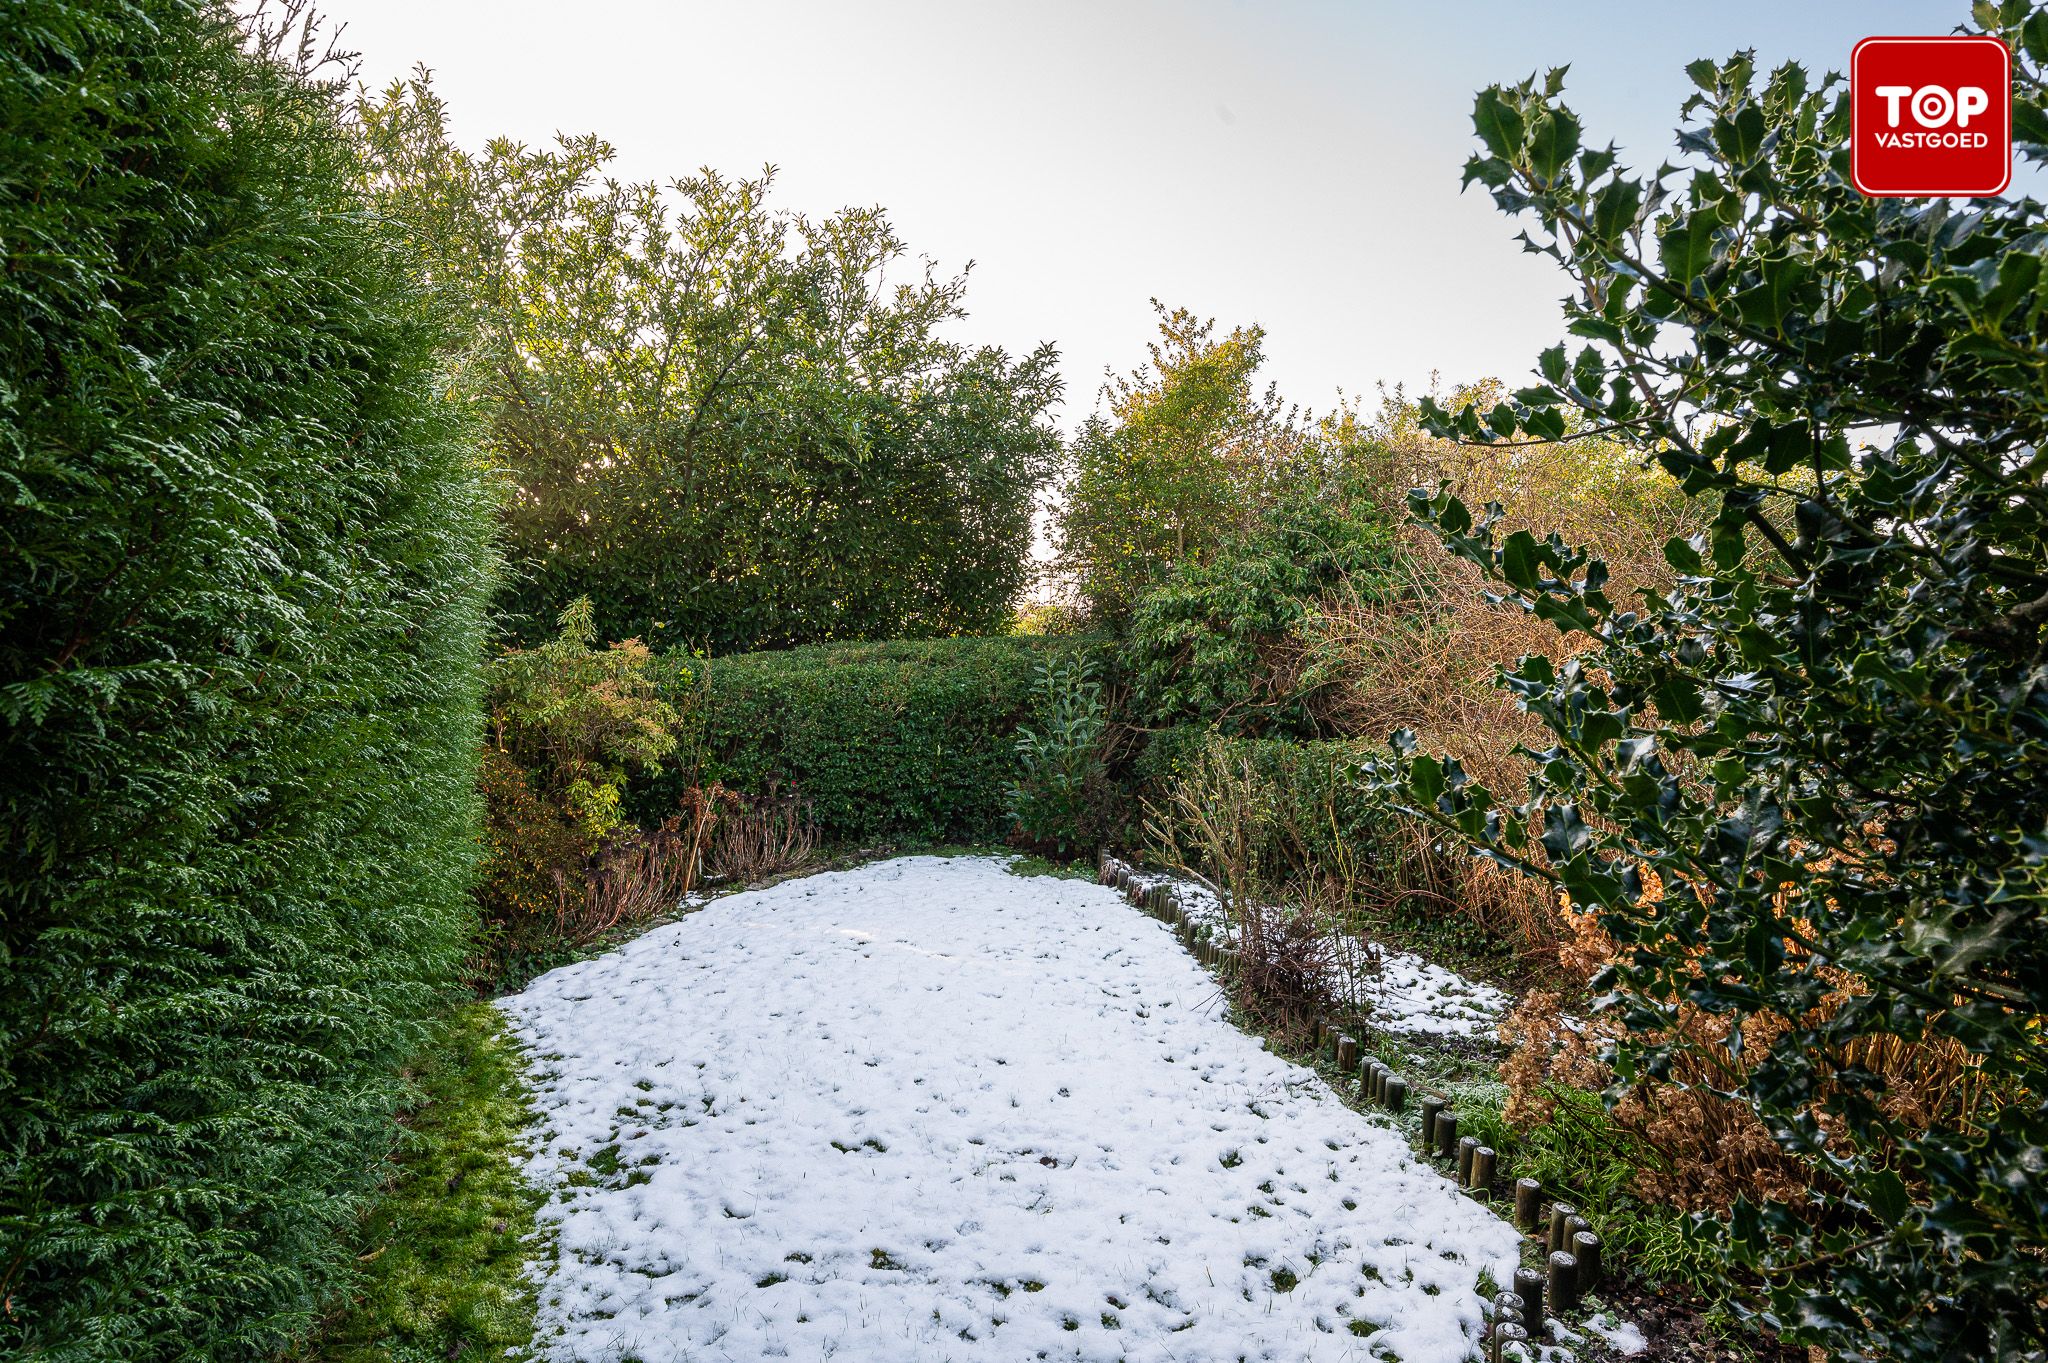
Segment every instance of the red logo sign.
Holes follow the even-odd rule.
[[[2010,52],[1997,37],[1870,37],[1856,44],[1851,59],[1852,175],[1856,188],[1865,195],[1897,197],[1974,197],[2000,194],[2011,177]]]

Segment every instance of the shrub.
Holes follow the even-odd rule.
[[[1396,586],[1380,575],[1327,594],[1300,624],[1303,673],[1329,681],[1313,698],[1317,720],[1336,733],[1379,739],[1398,729],[1412,729],[1420,744],[1458,756],[1463,771],[1497,790],[1520,789],[1546,734],[1541,723],[1493,684],[1496,669],[1537,652],[1560,665],[1584,644],[1486,592],[1476,567],[1443,554],[1426,528],[1405,526]],[[1430,436],[1420,425],[1417,407],[1393,393],[1351,439],[1366,480],[1391,511],[1409,487],[1446,482],[1466,500],[1501,504],[1510,529],[1540,524],[1563,528],[1597,547],[1618,578],[1636,586],[1669,587],[1675,575],[1661,555],[1664,542],[1702,529],[1712,517],[1686,498],[1673,478],[1609,435],[1592,434],[1562,446],[1472,446]],[[1555,895],[1540,883],[1487,861],[1436,853],[1434,833],[1392,810],[1372,817],[1382,842],[1403,846],[1390,887],[1407,890],[1416,905],[1454,902],[1463,916],[1516,948],[1527,967],[1558,982],[1561,929]],[[1455,391],[1448,400],[1454,410],[1497,402],[1505,391],[1492,381]]]
[[[688,666],[658,662],[637,639],[597,648],[590,604],[579,600],[562,613],[559,636],[538,648],[506,650],[487,670],[490,741],[480,778],[487,812],[486,858],[478,890],[486,976],[516,975],[615,929],[671,907],[689,888],[699,859],[695,838],[687,846],[673,817],[644,832],[627,824],[623,797],[629,777],[655,775],[678,746],[679,714],[659,693],[659,677],[674,685],[688,684]]]
[[[494,746],[511,755],[589,838],[602,839],[623,823],[622,794],[629,772],[655,773],[678,746],[679,713],[661,696],[653,655],[636,639],[593,650],[596,635],[589,600],[578,599],[559,616],[560,635],[538,648],[508,650],[493,662],[488,674],[490,725]],[[689,684],[687,668],[670,682]]]
[[[703,866],[706,878],[747,884],[804,867],[816,856],[818,835],[808,804],[801,796],[772,789],[753,795],[733,795],[718,802],[705,845]]]
[[[343,1233],[379,1179],[405,1059],[418,1045],[461,956],[475,848],[478,681],[491,499],[436,359],[448,336],[395,244],[359,197],[360,172],[331,87],[284,65],[217,6],[159,0],[113,5],[21,0],[0,24],[0,235],[10,255],[0,279],[0,623],[0,803],[8,827],[0,883],[0,1355],[40,1363],[267,1358],[352,1272]]]
[[[1135,719],[1152,727],[1204,722],[1230,733],[1317,736],[1325,732],[1316,709],[1317,696],[1337,678],[1309,665],[1303,629],[1323,598],[1342,590],[1373,600],[1395,580],[1398,554],[1391,522],[1363,496],[1343,496],[1321,489],[1283,498],[1206,562],[1183,562],[1139,598],[1132,614],[1127,655]]]
[[[1468,169],[1575,280],[1569,329],[1595,344],[1541,355],[1538,381],[1483,412],[1425,410],[1438,432],[1471,441],[1563,438],[1571,411],[1654,458],[1714,514],[1708,533],[1666,547],[1680,583],[1627,610],[1609,595],[1604,564],[1561,539],[1510,533],[1448,494],[1415,494],[1416,512],[1535,616],[1582,638],[1584,661],[1528,657],[1502,677],[1549,732],[1527,802],[1507,804],[1453,763],[1406,749],[1382,776],[1407,809],[1491,856],[1561,886],[1616,947],[1599,1011],[1617,1026],[1616,1074],[1625,1087],[1681,1082],[1700,1063],[1806,1173],[1812,1195],[1796,1201],[1738,1197],[1729,1220],[1699,1227],[1760,1278],[1759,1305],[1792,1337],[1847,1359],[2038,1358],[2048,1193],[2039,1172],[2048,1136],[2048,943],[2041,830],[2048,825],[2048,560],[2041,204],[2027,197],[1957,205],[1864,199],[1849,186],[1847,94],[1789,64],[1760,80],[1748,55],[1692,65],[1683,189],[1631,176],[1609,150],[1580,150],[1578,119],[1556,99],[1562,77],[1482,92],[1474,116],[1483,147]],[[2014,123],[2026,156],[2044,159],[2048,9],[2015,2],[1976,9],[2015,49]],[[1944,1108],[1896,1101],[1908,1049],[1965,1072],[1974,1101]],[[1700,1040],[1703,1021],[1743,1063],[1731,1073]]]
[[[1036,715],[1016,734],[1017,776],[1010,785],[1008,812],[1017,834],[1027,842],[1062,854],[1081,848],[1091,829],[1091,803],[1103,789],[1105,778],[1103,748],[1109,723],[1108,707],[1093,659],[1078,655],[1056,655],[1038,662],[1034,692]]]
[[[821,838],[839,843],[887,838],[986,840],[1004,835],[1008,791],[1016,766],[1016,729],[1032,712],[1037,666],[1046,657],[1101,655],[1101,641],[1009,636],[818,646],[713,659],[696,691],[671,693],[685,710],[697,753],[698,771],[674,770],[637,788],[633,806],[642,818],[657,818],[677,808],[687,787],[702,779],[755,795],[788,786],[808,801]]]

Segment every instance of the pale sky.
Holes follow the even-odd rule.
[[[1968,11],[1962,0],[1753,0],[1436,4],[1107,0],[969,4],[911,0],[521,3],[513,0],[327,0],[374,85],[426,62],[465,146],[499,133],[544,144],[558,131],[599,133],[617,147],[616,175],[666,179],[706,165],[735,176],[778,165],[777,204],[820,216],[848,204],[882,204],[912,250],[950,271],[974,261],[962,338],[1022,351],[1044,339],[1059,345],[1069,391],[1060,424],[1070,428],[1093,407],[1104,369],[1135,367],[1153,333],[1149,298],[1268,330],[1267,374],[1289,399],[1322,411],[1341,389],[1371,397],[1376,383],[1525,375],[1539,350],[1559,338],[1560,274],[1513,243],[1515,229],[1479,188],[1459,194],[1474,91],[1569,61],[1568,92],[1592,142],[1618,141],[1629,163],[1647,168],[1669,155],[1688,60],[1754,45],[1767,65],[1791,56],[1840,71],[1861,36],[1948,32]]]

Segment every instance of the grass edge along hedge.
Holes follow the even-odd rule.
[[[464,944],[474,843],[482,607],[491,581],[490,498],[459,409],[444,396],[436,363],[447,335],[380,224],[365,211],[335,92],[249,55],[224,6],[175,0],[115,4],[22,0],[0,28],[0,235],[11,255],[0,277],[0,798],[9,826],[0,888],[0,1355],[26,1363],[266,1359],[352,1277],[345,1233],[385,1168],[402,1061],[420,1045]]]
[[[797,788],[810,802],[821,836],[833,844],[902,836],[914,840],[999,840],[1007,834],[1006,787],[1016,769],[1016,728],[1031,715],[1038,664],[1060,653],[1106,651],[1102,639],[1031,636],[993,636],[816,645],[787,650],[733,655],[694,663],[695,691],[675,701],[686,714],[704,781],[719,780],[730,788],[758,794],[773,784]],[[692,776],[687,761],[677,761],[635,792],[636,812],[643,821],[674,811]]]

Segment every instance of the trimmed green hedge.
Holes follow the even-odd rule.
[[[1036,667],[1049,654],[1107,651],[1103,640],[1007,636],[825,645],[712,659],[697,692],[676,702],[690,714],[702,755],[702,778],[756,794],[774,783],[802,791],[826,840],[844,842],[889,838],[987,840],[1006,835],[1006,787],[1016,770],[1015,729],[1030,714]],[[638,790],[635,811],[644,822],[674,810],[691,777],[673,769]]]
[[[0,1029],[0,1357],[49,1363],[266,1359],[351,1278],[345,1233],[381,1177],[403,1060],[417,1049],[466,942],[475,830],[474,772],[491,498],[436,367],[445,333],[363,200],[336,93],[247,55],[224,6],[153,0],[124,4],[15,0],[0,32],[0,506]]]

